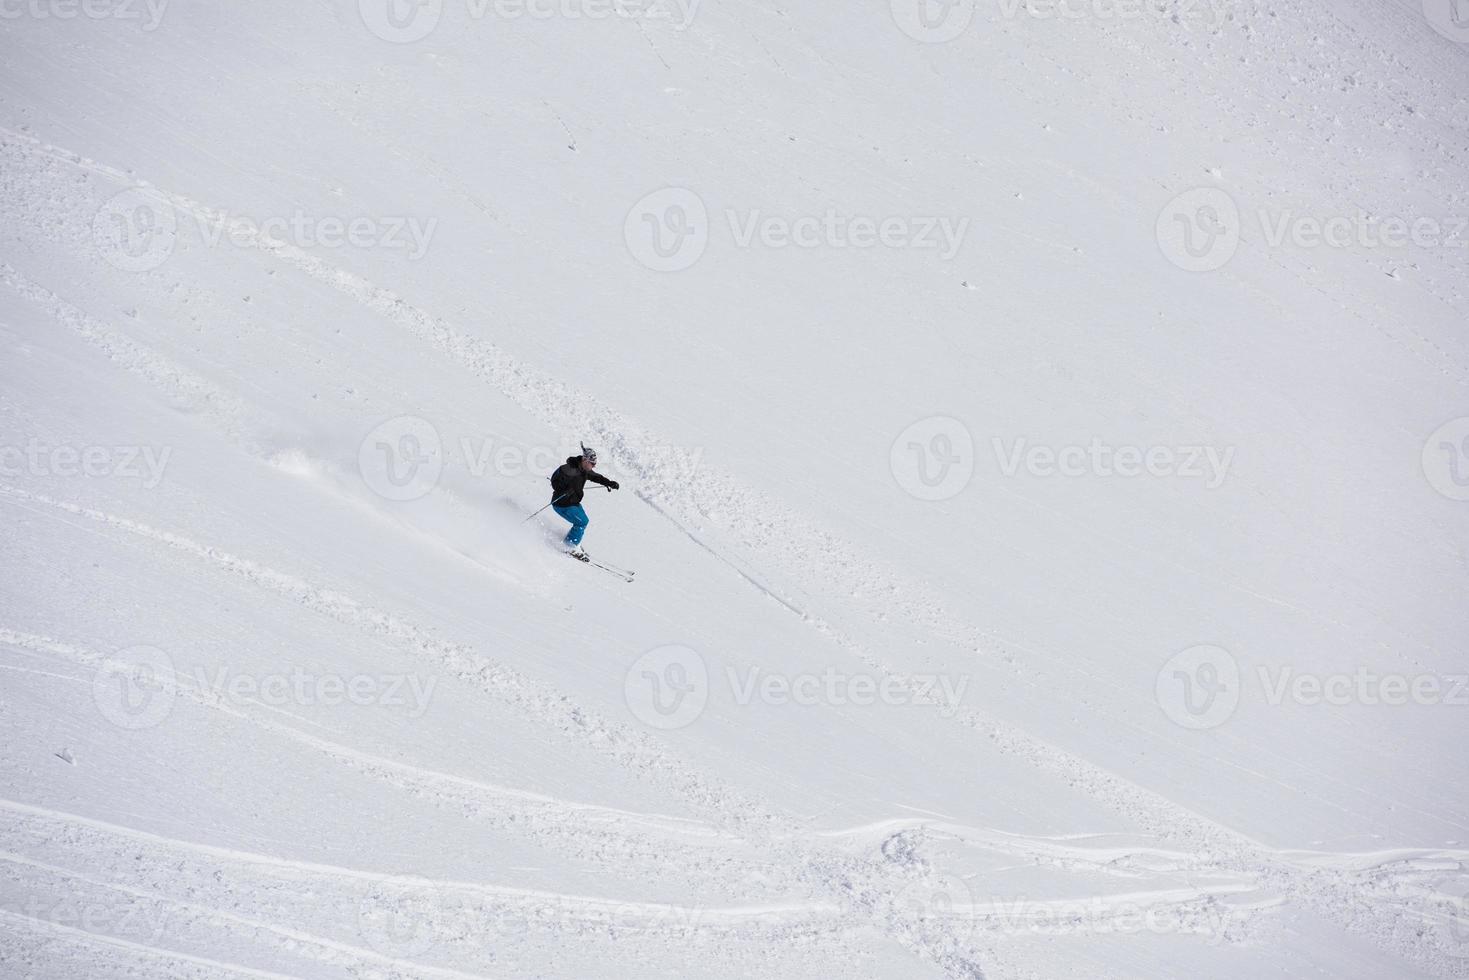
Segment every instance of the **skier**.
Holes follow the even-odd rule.
[[[588,479],[615,491],[621,487],[617,481],[606,478],[595,472],[597,457],[596,451],[582,444],[582,455],[568,457],[565,464],[557,468],[550,477],[553,491],[552,506],[556,513],[571,523],[572,527],[564,538],[572,556],[585,561],[586,555],[580,544],[589,520],[581,504],[585,485]]]

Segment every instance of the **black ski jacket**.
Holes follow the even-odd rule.
[[[617,483],[608,479],[593,471],[585,471],[581,469],[582,456],[573,456],[568,458],[565,464],[557,468],[550,477],[552,488],[552,502],[559,507],[569,507],[579,505],[583,499],[584,487],[587,480],[616,489]]]

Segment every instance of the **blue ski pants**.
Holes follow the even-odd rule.
[[[573,525],[563,540],[568,544],[574,547],[580,544],[589,520],[583,508],[579,504],[567,507],[553,506],[554,511]]]

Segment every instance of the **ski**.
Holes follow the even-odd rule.
[[[584,555],[567,554],[571,557],[580,562],[603,570],[630,583],[634,581],[634,572],[598,562]]]
[[[635,576],[635,571],[621,567],[609,562],[598,562],[595,560],[591,560],[591,564],[599,564],[603,567],[620,574],[630,577]]]

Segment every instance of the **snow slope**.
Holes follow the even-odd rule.
[[[1469,976],[1466,603],[1469,562],[1469,43],[1449,4],[1348,0],[1332,3],[864,3],[812,9],[734,0],[630,6],[373,0],[308,4],[35,0],[0,10],[0,512],[0,973],[8,977],[1394,977]],[[584,440],[622,490],[588,494],[589,551],[638,572],[631,585],[558,557],[543,476]]]

